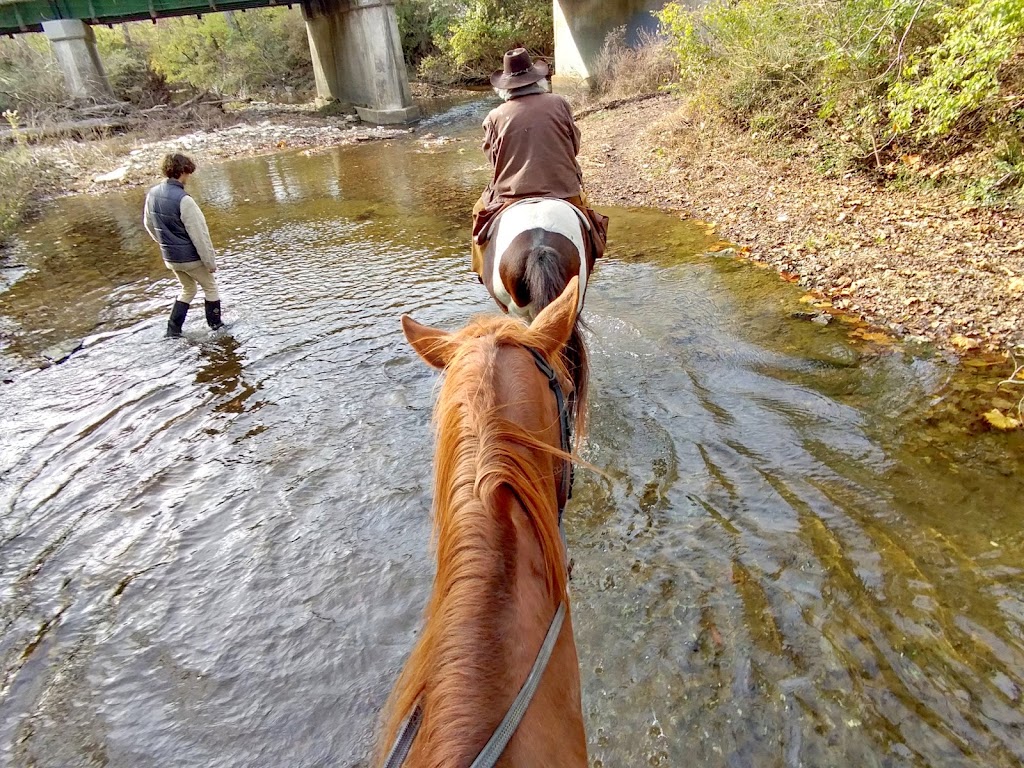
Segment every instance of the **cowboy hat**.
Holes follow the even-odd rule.
[[[549,68],[547,64],[542,61],[533,62],[527,50],[521,47],[505,52],[503,61],[504,69],[495,71],[490,77],[490,82],[493,87],[504,90],[510,90],[535,83],[548,76]]]

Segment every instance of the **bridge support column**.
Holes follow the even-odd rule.
[[[588,87],[592,85],[596,66],[607,35],[616,28],[625,26],[627,42],[634,42],[639,29],[656,29],[656,21],[651,12],[662,8],[666,0],[553,0],[554,35],[556,72],[551,81],[556,90],[570,90],[574,87]],[[701,0],[685,0],[686,5],[696,5]]]
[[[79,19],[42,21],[43,31],[51,43],[64,76],[67,88],[73,98],[107,101],[113,99],[113,93],[97,51],[93,29]]]
[[[312,57],[318,100],[347,102],[354,106],[361,119],[376,124],[393,124],[410,122],[419,116],[418,109],[412,101],[399,35],[394,0],[303,0],[302,6]]]

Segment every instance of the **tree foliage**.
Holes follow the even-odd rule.
[[[713,0],[693,10],[680,2],[671,2],[658,15],[662,32],[669,38],[679,69],[679,87],[722,110],[742,124],[767,135],[786,136],[815,133],[824,149],[842,163],[854,159],[883,167],[883,154],[914,151],[955,152],[968,145],[987,146],[1024,181],[1021,140],[1024,112],[1024,0]]]
[[[552,4],[550,0],[401,0],[398,6],[400,28],[407,57],[424,79],[444,82],[479,81],[501,66],[503,54],[512,47],[523,46],[536,55],[551,55],[553,51],[553,31]],[[425,32],[429,32],[430,42],[426,43]]]
[[[229,96],[244,98],[287,87],[300,86],[312,82],[312,68],[304,24],[297,9],[265,8],[245,12],[207,14],[196,20],[190,17],[161,20],[155,27],[158,31],[150,40],[149,59],[155,72],[165,77],[168,82],[187,84],[196,89]]]
[[[913,53],[902,72],[902,77],[890,87],[888,94],[892,123],[899,132],[910,132],[920,138],[946,135],[965,115],[981,110],[991,115],[999,113],[1003,86],[1000,76],[1013,55],[1021,50],[1024,39],[1024,2],[1020,0],[973,0],[962,7],[947,7],[935,17],[943,29],[942,39],[922,51]]]

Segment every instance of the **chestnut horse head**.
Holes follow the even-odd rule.
[[[580,210],[565,200],[550,198],[528,198],[513,203],[497,214],[489,227],[489,239],[484,250],[482,281],[502,311],[531,323],[542,310],[563,293],[571,279],[578,278],[579,285],[576,309],[577,319],[563,353],[573,384],[576,399],[586,399],[588,355],[582,331],[582,321],[578,317],[582,309],[589,278],[596,262],[589,246],[591,222]],[[574,409],[580,413],[577,402]]]
[[[565,496],[563,467],[569,458],[555,389],[572,385],[560,355],[575,326],[579,284],[573,279],[565,292],[538,315],[531,326],[500,316],[479,318],[452,334],[402,317],[404,334],[422,360],[446,372],[434,413],[436,436],[434,505],[436,575],[422,631],[391,696],[381,737],[380,765],[387,749],[405,740],[403,767],[454,766],[469,768],[496,731],[511,730],[512,736],[499,750],[501,766],[587,766],[586,743],[582,718],[578,661],[568,609],[566,556],[559,526],[560,498]],[[518,725],[507,728],[506,712],[521,709],[517,697],[526,681],[540,679]],[[418,726],[411,737],[405,723],[412,715]],[[536,659],[549,655],[538,676]]]

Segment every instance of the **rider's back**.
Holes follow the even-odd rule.
[[[488,191],[491,201],[537,196],[542,197],[568,198],[580,195],[582,172],[575,158],[579,149],[580,134],[567,101],[561,96],[549,93],[537,93],[508,100],[490,112],[484,122],[485,137],[483,147],[494,168],[494,177]]]

